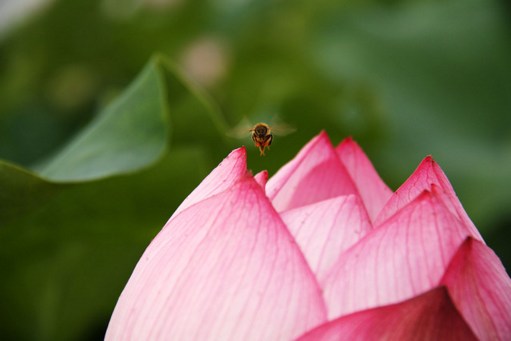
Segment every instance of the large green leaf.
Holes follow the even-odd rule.
[[[156,59],[150,63],[146,67],[131,85],[58,153],[38,169],[41,176],[55,182],[85,181],[135,171],[147,166],[156,161],[164,152],[169,133],[168,116],[168,105],[165,98],[166,88],[163,80],[161,67]]]
[[[128,88],[56,154],[50,157],[42,164],[31,170],[0,160],[0,223],[15,215],[32,208],[67,184],[96,180],[112,176],[136,172],[157,162],[164,154],[171,142],[178,144],[188,144],[192,142],[208,146],[212,151],[227,150],[224,138],[225,124],[218,110],[203,91],[189,79],[173,64],[159,56],[153,58]],[[174,139],[170,139],[171,127],[176,131]],[[172,118],[169,113],[169,105],[172,106]]]
[[[170,63],[159,57],[154,57],[124,93],[101,113],[60,151],[37,170],[30,171],[6,162],[0,162],[0,308],[0,338],[22,340],[73,340],[101,338],[116,301],[142,251],[183,199],[230,149],[223,139],[225,127],[219,112],[206,95]],[[171,127],[177,132],[169,139]]]

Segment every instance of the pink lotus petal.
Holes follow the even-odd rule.
[[[363,237],[371,228],[369,218],[361,200],[355,195],[337,197],[284,212],[280,215],[291,232],[315,274],[321,284],[329,270],[343,252]]]
[[[359,192],[371,219],[373,221],[389,199],[393,193],[389,187],[384,183],[376,171],[371,162],[357,143],[351,138],[346,138],[337,146],[336,150],[338,155],[345,166],[358,189]]]
[[[268,177],[268,172],[265,170],[263,170],[255,175],[254,178],[256,182],[260,185],[264,192]]]
[[[482,243],[472,238],[467,238],[453,258],[441,282],[447,286],[454,303],[480,340],[509,340],[511,336],[511,281],[499,259],[492,250]]]
[[[301,252],[262,190],[252,177],[247,176],[227,190],[189,207],[169,221],[162,231],[157,235],[140,260],[118,302],[110,322],[106,336],[107,340],[283,340],[296,337],[317,324],[324,322],[326,313],[319,287]]]
[[[345,252],[334,266],[324,286],[324,295],[329,311],[329,318],[333,318],[357,311],[387,304],[395,303],[425,292],[438,284],[451,258],[468,235],[466,228],[449,210],[435,193],[424,192],[381,226],[372,230],[352,248]]]
[[[440,287],[406,301],[399,303],[363,311],[346,316],[325,324],[309,332],[297,340],[299,341],[311,341],[394,340],[477,340],[471,329],[457,311],[444,287]]]
[[[432,185],[439,186],[445,194],[446,204],[451,210],[467,227],[475,238],[482,241],[482,237],[475,226],[470,219],[463,208],[450,183],[443,171],[431,156],[427,156],[421,163],[411,176],[406,180],[394,194],[381,211],[374,223],[374,226],[378,226],[386,220],[396,212],[415,198],[425,190],[431,190]]]
[[[202,200],[224,191],[229,188],[247,174],[246,157],[246,149],[242,147],[232,151],[198,186],[181,204],[176,210],[173,215],[173,217],[185,209]]]
[[[351,194],[358,194],[355,186],[347,171],[342,163],[339,159],[325,132],[322,132],[308,143],[298,154],[294,159],[282,167],[274,176],[270,178],[267,184],[267,193],[274,206],[279,212],[298,207],[337,196]]]

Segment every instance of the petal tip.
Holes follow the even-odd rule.
[[[358,146],[358,143],[354,140],[352,136],[348,136],[341,141],[337,147],[337,148],[341,148],[349,146],[356,145]]]
[[[417,196],[415,199],[410,202],[410,203],[422,201],[427,200],[431,200],[434,196],[435,190],[434,192],[433,187],[431,190],[427,189],[422,190]]]
[[[313,140],[317,139],[318,141],[322,141],[326,140],[326,141],[330,142],[330,139],[328,133],[327,134],[326,130],[321,130],[319,134],[314,138],[313,139]]]
[[[245,155],[246,157],[246,148],[244,145],[231,151],[227,157],[236,157],[236,156],[240,157]]]
[[[257,183],[264,189],[266,185],[268,178],[268,172],[267,170],[263,170],[255,175],[254,178]]]
[[[421,163],[421,165],[431,165],[431,166],[435,164],[436,162],[431,154],[424,157],[424,158]]]
[[[227,160],[236,160],[244,162],[246,165],[247,155],[246,148],[245,146],[241,146],[241,147],[235,149],[230,152],[224,159],[221,163],[223,163]]]

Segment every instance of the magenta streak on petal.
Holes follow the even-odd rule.
[[[468,234],[467,230],[443,203],[436,193],[424,192],[389,219],[381,226],[372,230],[356,244],[342,255],[329,274],[324,286],[324,295],[329,311],[329,318],[334,318],[361,310],[401,301],[422,293],[437,285],[452,256]]]
[[[457,340],[462,341],[477,340],[474,334],[454,306],[445,288],[439,287],[414,298],[395,304],[367,310],[345,316],[320,326],[300,337],[297,341],[329,341],[404,340]]]
[[[246,157],[246,151],[245,147],[241,147],[234,150],[218,165],[180,205],[173,214],[173,217],[188,207],[198,202],[223,191],[229,188],[247,174]]]
[[[337,196],[351,194],[359,194],[350,176],[342,163],[338,157],[325,132],[322,132],[308,143],[298,154],[295,158],[281,168],[274,176],[270,178],[266,186],[268,195],[277,211],[280,212],[330,198]]]
[[[377,227],[396,212],[415,198],[425,190],[432,190],[432,184],[440,187],[444,193],[445,203],[458,218],[461,221],[465,224],[474,238],[483,241],[481,235],[464,210],[449,181],[443,171],[431,156],[427,156],[409,178],[403,183],[386,204],[374,222],[374,226]]]
[[[108,328],[105,340],[289,340],[318,324],[326,321],[326,312],[320,289],[313,274],[289,232],[258,184],[248,175],[230,189],[190,206],[171,219],[146,250],[133,273],[118,302]]]
[[[498,257],[492,250],[482,243],[472,238],[467,238],[453,258],[440,284],[446,285],[454,303],[480,340],[509,340],[511,336],[511,281]]]
[[[336,197],[281,213],[281,217],[288,227],[317,277],[320,284],[324,281],[325,277],[334,263],[344,251],[361,239],[372,228],[366,211],[359,197],[354,195]]]
[[[370,217],[373,222],[386,203],[391,197],[393,193],[389,187],[384,183],[376,171],[371,162],[357,143],[350,138],[345,138],[336,148],[337,153],[350,175],[356,185]]]

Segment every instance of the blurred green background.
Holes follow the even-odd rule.
[[[183,199],[228,152],[241,144],[249,145],[249,166],[255,172],[267,168],[271,175],[322,129],[326,129],[335,145],[346,136],[353,136],[369,155],[384,180],[395,190],[427,154],[432,154],[446,172],[467,211],[509,271],[511,265],[511,7],[507,1],[473,0],[374,0],[352,1],[326,0],[208,0],[0,0],[0,159],[0,194],[0,340],[102,340],[114,304],[143,250]],[[249,139],[236,141],[225,134],[245,117],[255,119],[276,115],[298,130],[292,135],[276,138],[268,155],[261,159]]]

